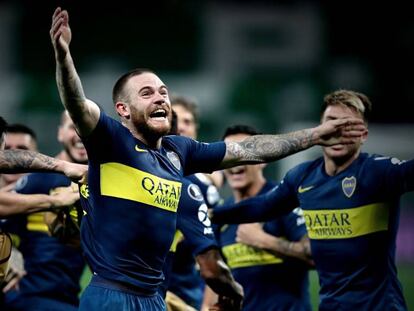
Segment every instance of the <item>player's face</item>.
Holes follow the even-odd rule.
[[[76,131],[75,126],[69,115],[65,112],[60,125],[58,133],[58,140],[63,146],[70,159],[74,162],[79,163],[87,163],[88,159],[86,150],[81,140]]]
[[[37,151],[37,145],[35,140],[29,134],[23,133],[8,133],[5,137],[5,143],[4,150],[15,150],[19,149],[22,150]],[[7,185],[17,181],[21,177],[25,174],[2,174],[2,178],[5,184]]]
[[[323,148],[325,156],[332,159],[342,159],[342,160],[350,158],[360,151],[362,143],[366,140],[366,136],[363,136],[358,142],[351,144],[344,145],[342,144],[335,145]],[[339,105],[328,106],[324,113],[322,117],[322,123],[331,120],[347,117],[354,117],[362,119],[362,115],[357,110],[341,104],[337,104]]]
[[[163,83],[158,76],[152,73],[144,73],[140,75],[132,77],[127,83],[126,87],[129,93],[129,100],[130,118],[137,131],[144,136],[150,135],[157,138],[167,134],[170,130],[171,124],[171,106],[167,87]]]
[[[196,125],[194,117],[194,115],[189,111],[182,106],[180,105],[174,105],[173,110],[176,112],[177,116],[177,130],[179,135],[188,137],[194,139],[196,139],[197,135]]]
[[[261,180],[260,176],[261,176],[264,166],[259,164],[260,165],[247,165],[239,166],[224,170],[224,174],[232,190],[237,190],[242,191],[247,189],[252,186],[257,182]],[[240,142],[251,136],[247,134],[235,134],[227,136],[224,140],[226,142]]]

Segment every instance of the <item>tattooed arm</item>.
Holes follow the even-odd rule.
[[[29,172],[48,171],[52,171],[64,174],[71,179],[76,181],[85,178],[87,170],[87,166],[68,162],[50,157],[39,153],[25,150],[7,150],[3,151],[0,151],[0,173],[20,173]]]
[[[68,111],[78,131],[81,136],[86,136],[91,133],[98,123],[100,112],[99,108],[96,103],[86,98],[83,89],[80,79],[76,71],[73,60],[71,56],[69,46],[71,39],[71,30],[69,26],[69,16],[67,11],[57,8],[53,14],[52,23],[50,31],[50,35],[55,52],[56,64],[56,76],[57,84],[61,100],[63,104]]]
[[[361,137],[366,130],[362,120],[357,118],[345,118],[341,119],[329,120],[314,128],[306,129],[279,135],[257,135],[249,137],[241,142],[226,142],[226,153],[220,168],[226,168],[243,164],[253,164],[271,162],[309,148],[315,145],[322,145],[327,146],[341,143],[346,144],[352,143]]]

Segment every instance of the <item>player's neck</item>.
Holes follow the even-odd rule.
[[[129,128],[130,131],[132,135],[146,145],[151,149],[160,149],[161,147],[162,136],[160,137],[156,137],[154,136],[150,137],[146,137],[149,135],[144,135],[141,133],[140,133],[134,129]]]
[[[266,182],[265,178],[261,175],[253,184],[246,186],[248,187],[235,189],[233,191],[233,195],[236,203],[248,198],[256,196],[261,190],[265,184]]]
[[[358,151],[350,157],[349,158],[337,159],[329,158],[328,156],[324,155],[325,168],[325,172],[330,176],[334,176],[342,172],[348,168],[358,157],[360,155],[360,151]]]

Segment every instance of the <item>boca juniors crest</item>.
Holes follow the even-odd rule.
[[[349,177],[347,177],[342,180],[342,189],[345,195],[349,198],[352,196],[356,188],[357,182],[356,178],[353,176]]]
[[[181,165],[180,160],[178,156],[175,152],[167,152],[167,156],[168,158],[177,170],[179,170],[181,169]]]

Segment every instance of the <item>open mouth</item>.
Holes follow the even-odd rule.
[[[78,141],[74,143],[73,147],[76,149],[85,149],[84,144],[80,141]]]
[[[245,169],[244,167],[235,167],[231,169],[228,172],[230,175],[235,176],[244,174],[246,170]]]
[[[167,113],[165,109],[159,108],[154,111],[149,115],[151,119],[161,120],[165,120],[167,117]]]

